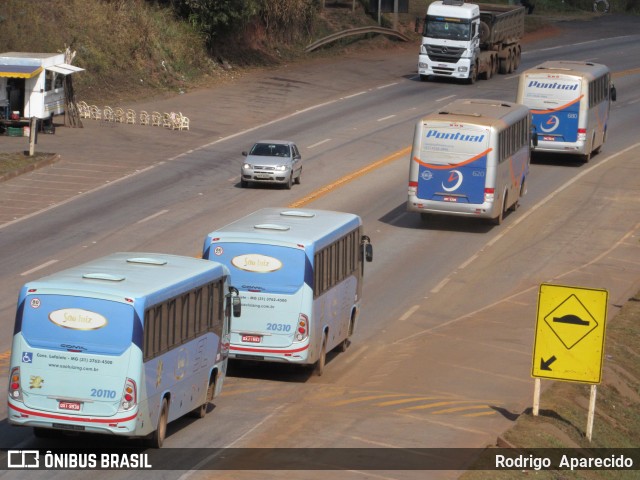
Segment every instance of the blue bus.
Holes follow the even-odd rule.
[[[506,211],[517,209],[521,197],[526,193],[526,181],[529,170],[531,145],[536,143],[536,137],[531,128],[531,116],[528,107],[509,102],[477,99],[462,99],[453,102],[418,121],[415,128],[409,170],[407,211],[420,213],[424,221],[431,214],[437,214],[486,218],[497,224],[501,224]]]
[[[232,320],[230,340],[230,358],[314,366],[316,374],[321,375],[325,365],[326,353],[337,347],[345,351],[356,326],[360,311],[364,262],[372,260],[372,248],[369,237],[363,234],[363,226],[360,217],[354,214],[320,210],[264,208],[208,234],[204,243],[203,258],[222,263],[228,267],[242,298],[243,316]]]
[[[563,153],[581,157],[583,161],[588,162],[592,155],[598,153],[606,140],[611,102],[616,100],[616,91],[611,79],[610,70],[604,65],[590,62],[570,61],[547,61],[522,73],[520,77],[516,101],[527,106],[531,109],[533,123],[540,139],[535,151]]]
[[[194,258],[154,253],[115,253],[25,284],[19,295],[11,356],[8,398],[8,421],[13,425],[34,427],[35,436],[49,437],[64,431],[99,433],[130,437],[144,437],[152,447],[160,448],[165,440],[167,424],[189,412],[201,417],[206,414],[209,403],[221,391],[226,372],[228,353],[230,315],[240,315],[240,301],[237,290],[229,285],[229,270],[221,264]]]

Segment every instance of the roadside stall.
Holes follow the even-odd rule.
[[[28,125],[31,118],[36,118],[41,125],[52,124],[53,116],[63,114],[65,110],[65,76],[84,70],[84,69],[65,63],[65,54],[14,52],[0,53],[0,129],[13,134]]]

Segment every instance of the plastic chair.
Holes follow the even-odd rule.
[[[140,125],[149,125],[150,121],[150,115],[145,111],[141,111],[139,115],[139,119]]]
[[[159,112],[155,111],[153,111],[151,117],[151,125],[154,126],[161,126],[162,119],[162,115]]]
[[[135,124],[136,122],[136,112],[132,109],[127,109],[126,114],[126,123],[129,124]]]

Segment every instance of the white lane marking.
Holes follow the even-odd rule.
[[[393,86],[398,84],[398,82],[393,82],[395,83],[392,83],[376,87],[377,90],[383,89],[388,87]]]
[[[273,410],[272,412],[235,440],[223,448],[227,449],[232,447],[254,431],[260,427],[277,414],[280,410],[287,405],[280,405]],[[191,469],[179,477],[179,480],[183,480],[188,478],[199,471],[199,469],[220,455],[224,453],[224,449],[221,449],[202,460]]]
[[[390,119],[396,116],[395,114],[391,114],[393,115],[389,115],[385,117],[379,118],[377,121],[379,122]]]
[[[402,315],[399,320],[402,321],[404,321],[411,317],[420,307],[420,305],[414,305],[414,306]]]
[[[155,218],[168,212],[170,211],[165,209],[157,212],[156,213],[151,215],[136,222],[136,224],[140,224]]]
[[[54,264],[58,262],[59,261],[54,259],[44,263],[20,274],[22,276],[26,276],[32,273],[47,267]]]
[[[430,291],[432,293],[437,293],[450,281],[451,277],[449,276],[447,276]]]
[[[332,140],[329,138],[327,138],[309,146],[306,148],[310,149],[314,148],[330,141]]]
[[[346,96],[340,98],[342,99],[350,99],[367,93],[367,91],[363,91],[353,94]]]
[[[441,102],[452,98],[454,98],[458,95],[452,94],[454,95],[451,95],[434,100],[437,102]]]

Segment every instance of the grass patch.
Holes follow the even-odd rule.
[[[34,168],[40,163],[51,159],[56,154],[40,152],[34,152],[34,155],[30,156],[26,153],[22,152],[14,152],[10,153],[0,153],[0,178],[13,175],[27,170],[30,168]]]

